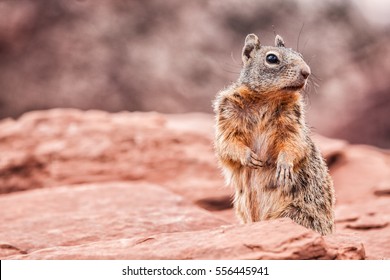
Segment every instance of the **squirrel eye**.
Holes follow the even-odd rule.
[[[275,64],[279,63],[279,60],[277,56],[273,54],[268,54],[266,57],[266,61],[271,64]]]

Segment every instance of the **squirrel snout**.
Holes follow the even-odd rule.
[[[300,70],[300,74],[302,75],[304,79],[308,78],[308,77],[311,73],[310,68],[307,66],[305,67]]]

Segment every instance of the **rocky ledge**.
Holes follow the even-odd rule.
[[[217,167],[212,147],[213,129],[213,116],[204,114],[166,115],[154,113],[132,113],[124,112],[112,114],[99,111],[81,111],[69,109],[29,112],[17,120],[5,119],[0,122],[0,204],[2,208],[0,219],[0,259],[390,259],[390,246],[388,240],[390,233],[390,152],[369,146],[351,145],[346,142],[313,135],[328,163],[335,185],[337,198],[336,215],[336,233],[323,237],[286,219],[239,225],[231,207],[232,190],[224,186],[223,179]]]

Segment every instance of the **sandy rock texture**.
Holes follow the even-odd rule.
[[[280,219],[272,221],[256,223],[245,225],[230,225],[204,230],[188,231],[139,236],[131,238],[115,239],[97,242],[92,242],[81,245],[56,247],[35,251],[30,254],[12,256],[11,258],[22,259],[362,259],[365,255],[363,245],[358,241],[334,239],[327,241],[318,234],[294,223],[289,219]]]
[[[225,186],[213,153],[213,116],[205,114],[166,115],[154,113],[133,113],[125,112],[112,114],[100,111],[82,111],[70,109],[29,112],[17,120],[7,119],[0,122],[0,204],[2,208],[0,216],[0,258],[5,259],[237,259],[390,259],[390,248],[388,240],[390,233],[390,153],[370,146],[351,145],[344,141],[313,135],[328,163],[335,185],[337,198],[336,217],[336,233],[323,237],[286,219],[243,225],[238,223],[231,206],[232,190]]]

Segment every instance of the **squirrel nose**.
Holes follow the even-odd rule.
[[[300,72],[301,74],[304,78],[305,79],[311,74],[310,69],[309,67],[304,67],[306,68],[302,68]]]

